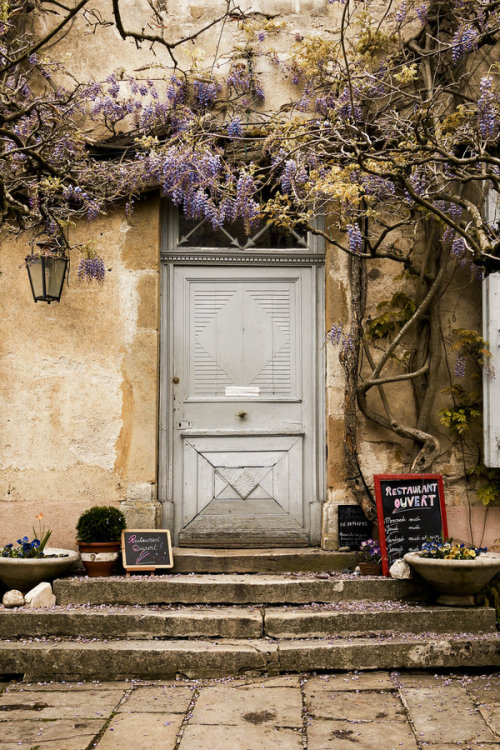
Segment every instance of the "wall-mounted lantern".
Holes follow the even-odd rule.
[[[40,249],[39,253],[34,253],[26,258],[26,265],[33,297],[35,302],[42,301],[49,303],[60,300],[67,267],[69,261],[62,246],[54,240],[36,243]]]

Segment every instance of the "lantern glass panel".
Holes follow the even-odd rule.
[[[27,263],[27,267],[32,287],[33,295],[35,300],[43,298],[44,294],[44,285],[43,281],[44,273],[42,258],[30,258]]]
[[[60,296],[67,263],[64,259],[47,257],[46,256],[45,261],[46,296],[50,298],[58,300]]]

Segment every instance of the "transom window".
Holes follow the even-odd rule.
[[[305,229],[297,228],[287,231],[264,221],[248,235],[245,231],[243,222],[238,220],[227,226],[214,230],[209,222],[205,220],[191,220],[180,214],[177,246],[182,247],[235,247],[241,250],[245,250],[253,248],[285,249],[308,248],[307,235]]]

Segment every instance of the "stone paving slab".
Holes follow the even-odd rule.
[[[500,704],[484,704],[479,707],[480,713],[486,721],[488,725],[492,730],[496,734],[500,735]]]
[[[435,743],[466,742],[493,742],[496,738],[487,725],[483,717],[464,687],[458,684],[453,684],[430,688],[402,688],[402,697],[412,717],[417,737],[421,742]]]
[[[180,687],[169,685],[171,686],[153,687],[138,687],[123,701],[118,710],[121,712],[133,713],[138,712],[163,712],[184,714],[187,710],[190,702],[193,696],[194,687]]]
[[[78,704],[75,709],[75,698],[71,689],[66,691],[22,692],[5,692],[0,697],[0,726],[3,719],[30,719],[36,717],[37,720],[46,720],[60,718],[97,718],[107,715],[115,710],[122,696],[118,691],[84,690],[78,692]]]
[[[291,727],[300,728],[303,722],[302,717],[302,699],[300,691],[293,687],[273,687],[272,692],[272,698],[269,690],[261,685],[255,686],[249,685],[236,688],[229,686],[208,687],[202,690],[194,708],[190,724],[217,725],[268,725],[274,727]]]
[[[98,690],[117,690],[126,691],[131,689],[136,681],[135,680],[113,681],[108,681],[88,680],[79,682],[69,681],[51,681],[27,682],[17,682],[5,683],[7,686],[7,692],[39,692],[66,691],[71,690],[71,692],[79,691]],[[142,686],[149,683],[144,680],[140,680]]]
[[[312,750],[418,750],[417,742],[409,726],[400,722],[369,722],[365,723],[359,722],[355,723],[346,721],[313,721],[308,728],[308,747]]]
[[[0,723],[0,750],[18,750],[22,748],[28,750],[39,744],[41,749],[46,750],[86,750],[93,738],[100,732],[104,725],[104,721],[87,719],[79,720],[63,719],[49,722],[43,722],[31,720],[16,721],[12,720]]]
[[[308,680],[304,687],[305,706],[309,714],[316,719],[329,719],[355,721],[405,721],[406,711],[399,697],[389,690],[374,690],[358,689],[354,691],[337,691],[328,683],[316,677]]]
[[[29,684],[18,682],[0,683],[0,750],[31,749],[40,743],[40,750],[119,750],[127,747],[169,750],[255,750],[261,748],[269,750],[489,750],[500,747],[500,702],[496,701],[500,687],[500,674],[399,673],[376,670],[372,672],[344,672],[227,678],[215,680],[127,681],[112,683],[73,683]]]
[[[185,730],[178,750],[206,750],[211,747],[217,750],[256,750],[256,748],[262,748],[266,750],[303,750],[301,733],[292,729],[263,726],[221,726],[189,725]]]
[[[319,683],[326,684],[326,689],[338,691],[369,690],[392,690],[396,688],[389,672],[379,671],[371,671],[369,672],[344,672],[321,675],[317,678]],[[311,680],[307,682],[310,684]]]
[[[230,684],[235,689],[245,688],[247,685],[256,686],[260,685],[266,687],[266,689],[294,687],[300,689],[300,675],[291,675],[286,675],[271,677],[267,676],[263,677],[253,677],[232,679]]]
[[[132,714],[120,713],[112,719],[97,747],[101,750],[116,750],[126,748],[136,748],[140,750],[144,748],[158,748],[162,750],[170,750],[175,747],[176,739],[184,717],[179,714],[164,713],[160,714],[148,713],[136,713]]]

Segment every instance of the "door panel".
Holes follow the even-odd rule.
[[[179,544],[215,546],[279,546],[307,544],[308,505],[314,498],[314,471],[303,471],[315,461],[312,453],[314,424],[312,396],[313,364],[314,277],[312,268],[275,268],[174,266],[173,274],[173,335],[174,497],[182,506],[176,513],[180,528]]]

